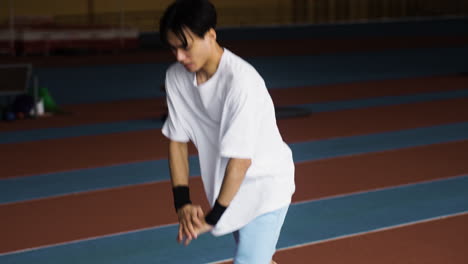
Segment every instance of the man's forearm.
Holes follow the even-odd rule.
[[[188,150],[188,144],[180,142],[170,141],[169,146],[169,162],[170,170],[172,185],[173,187],[178,186],[188,186],[189,180],[189,173]]]
[[[225,175],[220,192],[218,199],[219,203],[224,206],[228,206],[231,202],[238,191],[245,177],[247,171],[251,164],[251,159],[243,159],[231,158],[227,165]]]

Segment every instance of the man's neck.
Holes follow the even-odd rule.
[[[197,84],[201,84],[205,82],[211,78],[216,72],[219,66],[222,55],[224,51],[224,50],[221,46],[217,45],[216,44],[215,50],[212,55],[208,60],[206,64],[196,73],[197,79]]]

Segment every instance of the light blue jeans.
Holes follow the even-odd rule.
[[[242,228],[234,233],[234,237],[237,245],[234,260],[234,264],[269,264],[276,250],[276,246],[289,206],[259,216]]]

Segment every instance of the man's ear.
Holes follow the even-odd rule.
[[[206,37],[207,37],[215,41],[216,41],[217,35],[215,29],[212,28],[208,30],[205,36]]]

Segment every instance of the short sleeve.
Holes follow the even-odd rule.
[[[168,116],[163,126],[162,131],[163,135],[173,141],[182,142],[187,142],[190,140],[183,125],[183,120],[180,113],[181,106],[180,104],[182,100],[174,92],[166,76],[166,92],[167,96]]]
[[[250,83],[242,82],[233,87],[227,96],[223,110],[220,131],[220,150],[221,156],[229,158],[253,158],[255,148],[256,136],[256,116],[258,112],[254,90],[256,88]]]

